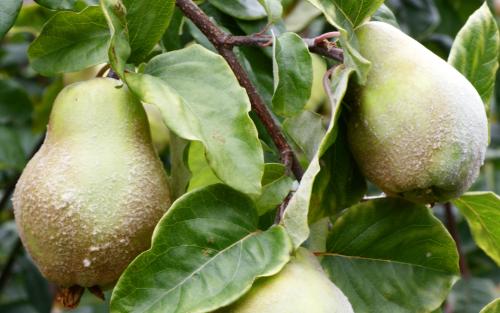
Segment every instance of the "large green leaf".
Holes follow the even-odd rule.
[[[209,312],[234,301],[249,289],[256,278],[275,274],[289,261],[291,246],[287,234],[281,226],[275,226],[266,231],[257,230],[258,216],[255,206],[248,197],[224,185],[212,185],[187,194],[177,200],[159,223],[154,233],[152,248],[138,257],[125,271],[114,290],[111,302],[111,312],[122,313],[130,312],[167,313],[180,313]]]
[[[161,38],[168,26],[173,15],[175,4],[175,0],[122,0],[127,12],[126,17],[130,43],[131,49],[130,63],[139,63],[144,60]]]
[[[129,86],[144,102],[155,104],[161,111],[166,125],[179,136],[185,139],[201,141],[205,148],[208,161],[217,177],[234,188],[243,192],[255,195],[259,194],[261,189],[261,180],[264,168],[263,153],[255,126],[249,116],[250,103],[244,89],[240,87],[233,73],[222,57],[198,45],[194,45],[187,48],[163,54],[152,59],[145,68],[145,75],[137,74],[127,74],[126,79]]]
[[[481,310],[480,313],[496,313],[500,312],[500,298],[497,298],[497,299],[493,301]]]
[[[275,89],[272,101],[274,111],[283,116],[292,116],[301,112],[310,97],[311,93],[313,76],[312,59],[308,48],[300,36],[294,33],[288,32],[281,35],[275,39],[273,54]]]
[[[21,0],[2,0],[0,3],[0,41],[4,37],[7,32],[13,25],[20,11],[23,1]]]
[[[424,206],[410,203],[403,200],[390,198],[366,202],[350,208],[335,221],[327,243],[327,253],[324,257],[322,263],[333,282],[344,292],[349,299],[356,313],[364,313],[373,312],[373,308],[377,308],[377,312],[405,313],[428,312],[438,308],[445,299],[459,272],[458,263],[458,255],[454,241],[439,220],[433,216],[430,210]]]
[[[259,0],[208,0],[212,5],[221,11],[236,18],[246,20],[255,20],[263,18],[267,15],[266,11],[263,6],[259,2]]]
[[[340,43],[344,49],[344,63],[355,70],[359,83],[364,84],[371,66],[371,63],[362,56],[358,50],[358,42],[354,30],[376,12],[384,0],[366,1],[354,1],[332,0],[307,0],[323,12],[328,22],[335,26],[341,33]]]
[[[308,219],[308,215],[313,194],[313,186],[317,176],[321,168],[320,159],[334,143],[337,136],[338,130],[337,122],[340,116],[341,110],[341,102],[346,92],[350,76],[353,70],[342,65],[338,65],[332,73],[332,80],[331,85],[332,91],[330,101],[332,108],[332,117],[327,131],[315,155],[304,174],[299,187],[291,199],[288,205],[281,222],[285,227],[289,233],[295,248],[299,247],[307,238],[309,234]]]
[[[475,192],[473,193],[468,193],[453,201],[453,204],[458,207],[460,211],[465,217],[470,228],[475,241],[480,248],[484,251],[500,266],[500,197],[492,192]]]
[[[493,93],[498,66],[498,62],[500,46],[500,38],[497,24],[486,2],[469,19],[460,31],[457,36],[452,47],[448,61],[452,65],[460,71],[475,87],[486,105],[488,106]]]
[[[89,7],[78,13],[70,11],[60,12],[55,15],[47,22],[40,35],[31,45],[28,51],[31,65],[37,72],[49,76],[64,72],[71,72],[80,70],[107,61],[107,52],[110,36],[110,32],[104,16],[100,7]]]

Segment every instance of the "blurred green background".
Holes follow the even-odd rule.
[[[20,15],[14,27],[0,43],[0,197],[13,188],[13,183],[26,163],[32,151],[42,138],[54,98],[63,86],[77,80],[86,79],[94,76],[99,68],[93,68],[86,71],[49,78],[38,75],[30,68],[27,56],[27,49],[30,43],[40,31],[43,25],[54,13],[26,0]],[[34,313],[65,312],[61,308],[53,307],[54,288],[43,279],[19,244],[10,201],[0,205],[0,313]],[[483,2],[478,0],[387,0],[386,5],[392,9],[401,28],[446,60],[455,36],[467,19]],[[474,243],[464,219],[457,217],[463,249],[473,277],[467,281],[463,280],[456,284],[448,301],[448,309],[453,308],[452,312],[476,313],[500,292],[500,270]],[[491,124],[491,143],[481,175],[472,189],[494,191],[500,195],[500,84],[496,84],[496,95],[491,104],[490,120]],[[325,20],[305,1],[283,0],[286,13],[284,21],[289,30],[311,37],[332,30]],[[81,307],[71,312],[84,313],[107,312],[107,304],[87,295],[82,300]],[[192,25],[186,22],[182,36],[182,42],[203,39]],[[203,3],[203,8],[227,24],[231,24],[230,18],[207,3]],[[488,2],[500,22],[500,0]],[[177,44],[168,40],[162,44],[168,49]],[[435,207],[436,216],[442,217],[443,213],[441,207]],[[168,147],[162,151],[164,159],[168,161]],[[246,24],[233,22],[233,26],[243,28]],[[266,21],[258,21],[252,26],[263,25]],[[266,59],[259,62],[269,65],[271,61]],[[270,58],[265,54],[259,53],[259,58]],[[326,111],[319,105],[318,112]],[[272,74],[271,68],[266,68],[267,72]]]

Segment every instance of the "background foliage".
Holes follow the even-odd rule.
[[[0,14],[14,15],[20,9],[19,17],[0,43],[0,195],[9,188],[12,181],[24,167],[31,151],[43,134],[53,100],[62,87],[71,82],[95,76],[98,68],[83,69],[90,65],[107,61],[107,43],[110,37],[105,17],[94,6],[98,1],[86,0],[59,1],[39,0],[35,3],[10,1],[11,6],[3,8],[4,1],[0,2]],[[311,81],[326,70],[326,64],[316,56],[304,53],[296,36],[284,30],[296,32],[307,38],[334,30],[319,11],[303,0],[282,0],[284,19],[279,19],[271,4],[264,8],[255,1],[234,1],[210,0],[199,2],[202,8],[224,28],[241,35],[258,32],[270,21],[276,22],[272,30],[277,37],[275,48],[260,49],[243,47],[237,49],[237,53],[266,102],[284,119],[283,125],[298,151],[303,165],[312,160],[320,138],[325,133],[324,118],[331,113],[329,101],[323,93],[321,83],[313,82],[313,95],[306,106],[311,112],[290,117],[285,114],[300,112],[301,96],[309,92],[310,84],[297,85],[298,102],[288,99],[286,93],[279,91],[299,77]],[[44,280],[18,243],[11,207],[9,202],[0,212],[0,268],[11,268],[10,274],[0,281],[0,312],[46,313],[64,311],[53,306],[54,287]],[[400,27],[444,59],[448,58],[454,39],[471,14],[483,4],[481,0],[388,0],[384,3],[393,11]],[[478,246],[471,235],[480,232],[453,208],[458,217],[458,227],[471,278],[457,282],[447,300],[455,312],[476,313],[500,294],[500,268]],[[172,135],[157,144],[167,169],[185,156],[177,149],[184,140],[195,138],[201,142],[190,146],[186,153],[192,177],[187,181],[176,181],[190,190],[220,181],[217,176],[236,189],[252,194],[260,186],[248,186],[224,171],[225,160],[212,151],[218,150],[210,136],[202,132],[183,133],[182,122],[173,121],[168,126],[182,134],[184,139]],[[135,36],[129,48],[117,52],[131,55],[131,59],[152,58],[163,50],[175,51],[194,41],[214,52],[214,48],[192,22],[186,19],[172,6],[159,6],[166,9],[149,18],[146,11],[136,8],[142,18],[132,22],[134,26],[146,20],[152,23],[146,35],[135,34],[132,25],[130,36]],[[266,167],[262,168],[248,160],[250,176],[259,177],[264,171],[263,188],[274,191],[276,199],[256,199],[257,207],[249,209],[255,215],[251,229],[268,224],[265,213],[285,197],[293,182],[283,175],[285,170],[277,164],[280,155],[265,147],[273,145],[258,120],[254,118],[265,151]],[[491,142],[481,174],[472,189],[500,193],[500,85],[497,78],[496,90],[490,102]],[[73,23],[77,21],[99,36],[85,37],[85,32],[75,31],[68,27],[66,37],[72,40],[68,45],[81,44],[77,53],[65,58],[66,51],[42,49],[62,35],[56,30],[44,28],[45,39],[29,46],[42,30],[42,26],[57,13],[47,8],[65,10],[53,17]],[[149,84],[169,76],[183,80],[182,73],[191,70],[182,64],[190,55],[174,54],[169,57],[155,57],[143,71],[152,77]],[[304,64],[311,63],[313,73],[308,65],[289,75],[280,75],[276,87],[273,81],[273,53],[277,63],[283,67],[290,58],[296,57]],[[237,89],[228,100],[213,105],[227,105],[224,113],[233,118],[249,107]],[[109,305],[86,295],[76,313],[107,313]],[[325,244],[330,252],[355,253],[358,248],[369,257],[376,253],[365,247],[349,247],[331,237]],[[423,213],[420,217],[402,216],[401,221],[424,223],[437,234],[443,231],[425,208],[421,206]],[[212,67],[196,73],[201,76],[227,71],[221,59],[206,51],[202,54],[213,63]],[[359,195],[352,195],[353,199],[341,199],[332,204],[329,199],[311,199],[328,208],[343,207],[359,201]],[[196,107],[202,99],[177,86],[183,99],[182,108]],[[437,284],[444,283],[439,276],[432,273],[433,264],[416,262],[406,266],[417,266]],[[335,222],[336,231],[343,231],[345,219],[358,219],[359,207]],[[206,98],[216,102],[217,90],[224,87],[224,81],[213,79],[214,89]],[[324,268],[336,272],[343,262],[333,262],[330,257],[323,260]],[[164,65],[180,64],[181,68],[163,72],[154,72],[157,63]],[[390,11],[378,10],[375,19],[392,21]],[[357,75],[363,76],[363,61],[346,60],[356,65]],[[453,203],[467,215],[467,198]],[[334,281],[348,293],[347,278],[338,277]],[[256,153],[258,143],[249,143],[248,151],[241,158]],[[365,264],[357,263],[355,268],[341,268],[341,272],[362,271]],[[170,15],[173,19],[164,34],[153,31],[166,28],[162,24]],[[135,78],[141,85],[137,92],[144,92],[146,79],[139,75]],[[330,187],[321,185],[330,178],[320,177],[313,190]],[[119,47],[121,36],[119,27],[115,27],[113,39]],[[444,209],[437,205],[433,212],[444,221]],[[500,23],[500,4],[490,3]],[[50,64],[54,53],[62,53],[58,64]],[[279,236],[281,229],[275,229],[261,236]],[[445,276],[454,272],[453,264],[446,264],[447,272],[439,274]],[[179,96],[167,90],[156,98]],[[275,260],[271,258],[265,270],[272,273]],[[61,69],[69,67],[80,72],[63,74]],[[187,116],[192,120],[210,118],[210,111],[206,116]],[[304,130],[295,127],[305,123],[315,126]],[[398,210],[387,205],[376,212],[383,215],[383,210]],[[241,106],[236,113],[228,110],[238,102]],[[321,145],[326,149],[339,149],[339,145]],[[312,212],[313,219],[320,221],[323,215]],[[246,127],[243,137],[256,131]],[[354,182],[355,188],[364,192],[362,184]],[[368,190],[374,194],[378,192],[372,185]],[[346,30],[354,25],[337,25]],[[171,172],[174,180],[182,174]],[[339,81],[350,74],[340,73]],[[241,118],[239,127],[249,122]],[[119,55],[109,57],[120,62]],[[120,16],[113,16],[119,26]],[[216,177],[211,168],[219,169]],[[342,44],[349,49],[351,41]],[[161,46],[153,46],[160,39]],[[287,55],[291,50],[298,55]],[[370,219],[382,218],[375,214]],[[169,79],[175,88],[175,79]],[[313,247],[319,243],[307,242]],[[263,217],[257,221],[257,213]],[[423,251],[428,247],[417,247]],[[8,258],[15,255],[13,262]]]

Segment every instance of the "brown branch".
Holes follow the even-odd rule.
[[[236,41],[242,42],[240,37],[232,42],[235,38],[219,29],[199,7],[192,0],[177,0],[176,5],[183,13],[188,18],[200,29],[230,66],[241,86],[246,89],[248,95],[254,111],[262,122],[277,148],[280,152],[282,162],[286,162],[291,163],[289,169],[299,181],[302,177],[303,171],[297,158],[277,123],[261,97],[258,93],[256,88],[252,83],[248,75],[240,63],[232,50]],[[291,157],[292,163],[288,161]]]
[[[343,62],[344,60],[343,50],[338,48],[333,44],[330,42],[325,42],[325,41],[318,44],[313,45],[309,45],[309,50],[314,53],[325,56],[326,57],[331,58],[340,62]]]
[[[470,278],[471,274],[466,260],[462,250],[460,237],[458,231],[456,222],[451,203],[448,202],[444,204],[446,222],[447,228],[449,231],[456,244],[459,257],[459,264],[460,270],[462,277],[466,279]]]
[[[290,201],[293,196],[294,192],[292,191],[288,193],[288,194],[283,201],[279,206],[276,212],[275,219],[275,224],[279,224],[283,218],[285,211]]]
[[[309,51],[335,60],[340,62],[344,61],[343,50],[337,47],[335,43],[326,40],[335,36],[338,32],[329,32],[331,33],[326,33],[314,38],[303,38],[309,49]],[[238,46],[245,46],[266,47],[272,44],[273,40],[272,36],[263,34],[256,34],[245,36],[235,36],[227,34],[223,39],[226,47],[231,48]]]

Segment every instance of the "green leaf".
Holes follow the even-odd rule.
[[[354,1],[332,0],[308,0],[325,13],[328,20],[332,20],[341,25],[340,27],[344,28],[347,23],[350,27],[355,28],[365,22],[370,16],[374,14],[377,10],[384,2],[384,0],[364,1]]]
[[[32,4],[30,5],[23,5],[13,27],[20,29],[26,32],[30,32],[36,35],[38,35],[47,21],[57,12],[48,9],[38,5]]]
[[[99,0],[35,0],[36,4],[37,3],[41,6],[54,10],[74,10],[78,11],[78,10],[90,5],[94,5],[98,4]]]
[[[178,198],[184,194],[187,190],[191,174],[187,165],[187,157],[190,145],[188,141],[183,139],[179,137],[174,133],[170,131],[170,151],[171,173],[171,178],[170,176],[173,198],[174,200]]]
[[[358,50],[358,42],[354,32],[355,28],[361,24],[373,14],[384,1],[383,0],[367,1],[318,0],[307,0],[323,12],[327,21],[338,29],[341,34],[340,42],[344,50],[344,64],[354,69],[357,77],[360,84],[365,84],[371,63],[362,56]]]
[[[183,46],[183,42],[181,37],[184,23],[184,16],[179,8],[175,8],[171,20],[171,22],[162,37],[162,41],[161,41],[163,48],[167,51],[171,51],[181,49]]]
[[[188,155],[188,167],[191,173],[191,178],[189,184],[188,191],[190,191],[202,187],[214,184],[221,183],[221,182],[214,173],[209,165],[205,155],[205,150],[203,144],[200,142],[195,141],[190,144]]]
[[[236,189],[249,194],[258,195],[261,190],[261,180],[264,168],[263,153],[255,126],[249,116],[250,103],[244,89],[240,87],[233,73],[222,57],[198,45],[193,45],[187,48],[163,54],[152,59],[145,68],[145,75],[135,74],[127,74],[126,79],[130,88],[143,101],[158,106],[168,127],[179,136],[185,139],[201,141],[205,148],[209,164],[219,179]]]
[[[486,2],[468,19],[464,27],[459,32],[453,44],[448,61],[452,65],[459,71],[472,83],[479,93],[484,103],[489,107],[489,103],[493,94],[497,71],[500,46],[500,38],[497,24]]]
[[[448,298],[450,307],[453,307],[453,313],[463,313],[478,312],[486,305],[495,298],[496,294],[494,280],[481,278],[472,277],[459,280],[454,286]]]
[[[273,108],[276,113],[285,116],[292,116],[301,112],[309,99],[311,94],[313,76],[312,59],[307,46],[304,42],[301,37],[294,33],[288,32],[281,35],[275,39],[273,58],[274,70],[275,90],[272,100]]]
[[[130,43],[131,49],[130,63],[139,63],[144,60],[159,41],[167,28],[169,24],[173,14],[175,6],[175,0],[122,0],[126,8],[126,17]]]
[[[7,170],[21,170],[24,168],[26,159],[23,148],[22,149],[21,141],[17,133],[13,130],[5,126],[0,126],[0,147],[2,147],[0,150],[0,171]]]
[[[322,116],[318,114],[309,111],[305,111],[298,115],[287,119],[283,122],[283,128],[287,134],[293,141],[305,154],[308,161],[312,161],[316,153],[326,132]]]
[[[372,17],[372,20],[377,21],[379,21],[387,23],[399,29],[399,25],[395,16],[391,9],[384,4],[382,4]]]
[[[127,61],[133,63],[140,63],[145,59],[154,47],[160,40],[168,27],[174,11],[175,0],[101,0],[101,5],[106,16],[112,35],[109,51],[109,56],[112,67],[122,77]]]
[[[304,29],[316,18],[321,15],[321,11],[314,6],[310,3],[306,1],[299,1],[293,7],[292,11],[287,14],[284,21],[286,25],[286,29],[293,32],[298,32]]]
[[[338,213],[342,210],[360,201],[366,193],[367,189],[366,181],[350,152],[347,140],[347,130],[344,122],[340,120],[338,134],[335,143],[325,151],[320,160],[321,170],[318,174],[314,183],[309,212],[309,221],[314,222],[324,217],[334,215]]]
[[[447,23],[441,23],[441,19],[440,14],[435,4],[443,1],[425,0],[413,0],[411,1],[386,1],[391,7],[396,16],[402,30],[417,40],[423,40],[433,33],[433,32],[440,24],[445,24]],[[449,11],[453,10],[448,3],[445,10]],[[451,18],[446,21],[448,23],[455,18]]]
[[[293,188],[294,180],[286,175],[286,169],[283,164],[270,163],[265,166],[264,175],[262,181],[263,188],[262,193],[256,201],[257,213],[261,216],[278,207]]]
[[[267,14],[268,18],[268,23],[271,24],[281,19],[283,12],[283,8],[281,3],[280,0],[258,0],[259,2],[264,8]]]
[[[208,2],[221,11],[231,16],[244,20],[257,20],[266,17],[266,11],[263,6],[259,2],[259,0],[208,0]]]
[[[308,215],[310,208],[314,184],[316,177],[320,171],[320,159],[334,143],[337,135],[338,129],[337,122],[340,116],[341,108],[341,102],[346,92],[350,76],[353,70],[342,65],[338,65],[332,73],[332,80],[331,85],[333,98],[329,99],[332,107],[332,116],[329,127],[325,136],[322,141],[316,154],[304,174],[300,184],[294,195],[291,199],[286,209],[281,223],[285,226],[291,238],[295,248],[299,247],[307,238],[309,234],[308,219]]]
[[[49,76],[64,72],[71,72],[81,70],[90,66],[102,63],[107,61],[107,52],[110,35],[108,26],[100,7],[89,7],[78,13],[69,11],[57,13],[47,22],[40,35],[30,46],[28,53],[32,67],[38,72],[44,75]]]
[[[326,246],[327,238],[329,233],[329,229],[331,226],[330,218],[326,217],[310,225],[310,235],[304,245],[311,251],[318,252],[326,252]]]
[[[266,231],[257,230],[258,217],[255,207],[248,197],[224,185],[212,185],[187,194],[177,200],[162,219],[154,231],[152,248],[138,257],[127,269],[115,287],[111,302],[111,312],[125,313],[129,312],[168,313],[209,312],[234,301],[249,289],[256,278],[274,275],[289,261],[291,250],[289,239],[282,226],[275,226]]]
[[[21,0],[2,0],[0,3],[0,41],[8,31],[13,25],[20,11],[23,1]]]
[[[468,193],[457,199],[453,200],[453,204],[457,207],[465,218],[470,228],[475,241],[480,248],[484,251],[500,266],[500,197],[492,192],[474,192]]]
[[[497,299],[493,301],[481,310],[480,313],[496,313],[500,312],[500,298],[497,298]]]
[[[322,263],[333,282],[347,295],[356,313],[372,312],[375,307],[380,312],[403,313],[428,312],[438,308],[445,299],[452,285],[459,275],[458,258],[455,243],[439,220],[432,215],[431,211],[424,206],[410,203],[403,200],[390,198],[366,202],[350,208],[335,221],[327,243],[327,253],[324,257]]]
[[[24,88],[13,80],[0,80],[0,123],[5,124],[5,123],[16,124],[20,123],[23,124],[27,122],[31,115],[33,107],[30,99]]]
[[[286,175],[284,165],[276,163],[265,164],[264,174],[262,178],[262,192],[259,197],[255,198],[255,202],[259,216],[263,215],[269,211],[278,207],[282,202],[291,190],[294,182],[295,181]],[[203,145],[199,142],[194,141],[190,144],[188,160],[188,166],[192,176],[189,182],[188,191],[214,184],[221,183],[220,179],[218,179],[207,162]]]
[[[129,42],[129,36],[127,26],[127,20],[126,18],[127,10],[121,0],[100,0],[102,10],[108,23],[111,34],[111,39],[109,44],[108,55],[110,64],[113,70],[121,77],[123,77],[127,61],[131,53],[131,48]]]

